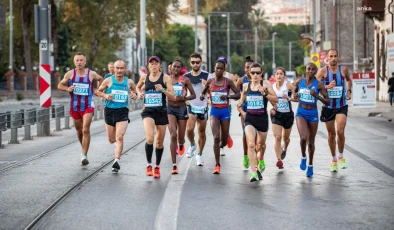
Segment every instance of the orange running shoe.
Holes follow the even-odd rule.
[[[178,169],[176,165],[174,165],[171,172],[173,174],[178,174]]]
[[[155,166],[154,171],[154,178],[160,178],[160,167],[159,166]]]
[[[229,133],[228,137],[227,146],[228,148],[232,148],[233,144],[233,140],[230,135]]]
[[[177,150],[176,151],[178,155],[182,156],[185,152],[185,146],[183,145],[181,145],[182,149],[181,150],[179,146],[177,146]]]
[[[214,168],[213,174],[220,174],[220,166],[218,165],[216,165],[215,170]]]
[[[152,167],[150,164],[148,167],[147,165],[146,174],[148,176],[153,176]]]

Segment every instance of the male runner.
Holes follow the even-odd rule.
[[[346,100],[351,100],[351,93],[352,83],[349,72],[347,68],[338,64],[338,51],[334,49],[330,49],[328,52],[328,57],[329,65],[321,68],[317,74],[316,78],[321,81],[327,90],[330,101],[330,105],[323,105],[320,119],[322,122],[326,122],[326,126],[328,133],[328,142],[332,156],[331,171],[336,172],[337,170],[337,161],[340,168],[344,169],[347,168],[347,164],[343,156],[345,141],[345,134],[344,134],[347,118],[348,107]],[[336,154],[336,136],[338,136],[337,140],[338,148],[338,157]]]
[[[119,60],[114,63],[114,75],[104,80],[103,82],[97,91],[97,95],[105,99],[105,120],[107,133],[109,141],[111,144],[115,143],[115,159],[112,168],[112,172],[118,172],[120,168],[119,160],[123,150],[123,141],[126,130],[130,121],[128,117],[129,112],[128,103],[129,91],[132,91],[131,96],[133,100],[137,99],[136,88],[133,81],[125,76],[126,68],[126,64],[121,60]]]
[[[109,62],[107,66],[108,71],[109,71],[104,77],[104,79],[109,78],[107,77],[111,77],[110,76],[115,74],[114,65],[114,63],[113,62]]]
[[[79,52],[74,55],[74,64],[76,68],[67,72],[58,85],[58,90],[68,91],[71,97],[70,104],[70,114],[73,119],[78,138],[82,147],[81,165],[85,165],[89,164],[87,157],[87,155],[90,143],[90,127],[94,111],[93,92],[93,86],[92,84],[93,80],[97,80],[99,84],[104,78],[95,72],[95,71],[85,68],[86,62],[85,53]]]
[[[187,152],[187,157],[193,157],[197,149],[196,162],[197,166],[202,166],[204,162],[202,156],[203,151],[206,141],[206,128],[208,117],[208,113],[207,98],[202,101],[198,98],[192,100],[188,100],[188,108],[189,118],[187,122],[186,132],[189,140],[191,144]],[[202,59],[200,53],[194,53],[190,55],[190,64],[193,70],[183,75],[188,78],[189,78],[196,95],[200,95],[206,82],[208,79],[210,74],[207,72],[201,69],[202,63]],[[197,148],[194,137],[195,136],[194,131],[197,122],[198,136],[198,150]]]

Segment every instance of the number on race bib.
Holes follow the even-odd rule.
[[[162,94],[160,93],[146,93],[144,99],[145,108],[146,107],[158,107],[163,105],[162,100]]]
[[[299,95],[299,100],[307,103],[313,103],[315,102],[315,98],[310,94],[310,90],[305,88],[301,89],[300,88]]]
[[[85,83],[74,83],[75,88],[74,88],[73,92],[75,95],[86,96],[89,94],[89,84]]]
[[[341,98],[343,94],[343,87],[341,86],[338,86],[334,87],[330,89],[327,90],[327,91],[329,98]]]
[[[284,113],[289,112],[290,112],[289,101],[285,99],[281,98],[279,98],[279,100],[277,104],[277,111],[280,112]]]
[[[113,94],[113,102],[116,102],[123,103],[127,102],[128,98],[128,92],[123,90],[113,90],[112,89],[111,94]]]

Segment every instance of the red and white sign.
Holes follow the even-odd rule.
[[[320,53],[319,51],[320,61],[323,63],[321,64],[328,65],[328,61],[326,52],[325,51],[321,51]]]
[[[358,108],[376,108],[376,92],[375,77],[375,73],[371,72],[367,73],[353,73],[353,78],[352,82],[353,82],[353,91],[352,95],[353,107]]]
[[[40,77],[40,102],[40,106],[43,107],[50,107],[51,105],[51,84],[50,65],[48,64],[41,64],[39,71]]]

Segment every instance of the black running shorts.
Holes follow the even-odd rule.
[[[178,120],[187,120],[188,118],[188,112],[186,104],[185,106],[178,107],[169,105],[167,107],[167,114],[170,115],[174,115],[177,119]]]
[[[105,119],[105,123],[108,125],[115,127],[117,122],[129,121],[127,122],[130,123],[129,116],[128,118],[129,113],[129,109],[127,108],[111,108],[105,107],[104,111]]]
[[[155,125],[167,125],[168,123],[167,109],[165,108],[144,108],[144,109],[141,114],[142,119],[148,118],[152,118],[155,122]]]
[[[275,115],[270,115],[271,117],[272,124],[275,124],[281,126],[285,129],[290,129],[292,126],[294,122],[294,112],[292,111],[290,112],[284,113],[278,112],[277,111]]]
[[[188,113],[196,117],[197,119],[202,120],[207,120],[208,116],[208,107],[206,108],[204,113],[195,113],[191,111],[191,109],[190,105],[187,106],[188,110]]]
[[[267,132],[269,127],[268,120],[268,116],[267,114],[257,115],[252,115],[248,113],[247,112],[244,123],[244,127],[247,127],[245,126],[250,125],[254,127],[257,131],[262,132]]]
[[[348,107],[347,105],[336,109],[332,109],[324,107],[322,109],[320,119],[322,122],[326,122],[329,121],[334,120],[337,114],[344,114],[346,117],[348,112]]]

